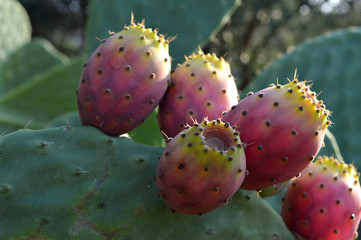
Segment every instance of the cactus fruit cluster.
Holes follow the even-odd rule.
[[[76,92],[78,110],[64,121],[58,117],[51,128],[40,130],[21,130],[8,134],[0,134],[0,239],[291,239],[299,236],[306,239],[349,240],[356,238],[361,215],[361,191],[358,172],[354,166],[328,157],[317,157],[331,121],[324,103],[305,81],[299,81],[296,76],[286,84],[275,84],[239,99],[237,88],[229,64],[214,54],[206,54],[200,50],[189,56],[172,71],[172,59],[169,49],[170,40],[156,30],[146,28],[144,22],[136,24],[132,18],[131,24],[101,42],[84,66]],[[165,141],[164,148],[137,143],[127,134],[144,122],[155,109],[157,113],[157,123]],[[262,198],[278,194],[287,187],[280,216]]]
[[[94,51],[86,65],[77,91],[79,111],[83,124],[96,126],[109,135],[116,136],[128,132],[141,123],[160,102],[157,118],[160,130],[167,143],[159,158],[154,178],[159,193],[158,195],[173,212],[194,215],[202,215],[216,209],[228,202],[239,189],[256,190],[265,196],[276,194],[289,184],[290,180],[301,173],[307,166],[312,165],[323,144],[326,129],[331,124],[329,113],[322,100],[318,100],[316,94],[305,81],[298,81],[297,77],[285,85],[273,84],[267,88],[249,94],[239,102],[238,92],[228,63],[223,59],[211,54],[204,54],[201,50],[190,56],[170,74],[171,58],[168,54],[168,44],[164,38],[142,24],[132,24],[119,33],[111,36]],[[350,206],[354,218],[353,233],[358,226],[359,217],[357,205]],[[307,225],[320,224],[317,220]],[[148,104],[146,110],[140,111]],[[306,208],[301,212],[309,212]]]

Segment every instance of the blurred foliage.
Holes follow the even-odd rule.
[[[282,0],[276,1],[254,0],[244,0],[223,29],[203,48],[205,52],[213,52],[229,60],[239,88],[243,89],[261,70],[283,54],[291,51],[300,43],[309,38],[317,36],[325,32],[351,26],[361,25],[361,0]],[[33,36],[41,36],[50,40],[56,48],[70,56],[78,55],[84,53],[84,42],[85,26],[89,4],[89,0],[51,0],[47,1],[37,0],[20,0],[30,16],[33,29]]]
[[[349,26],[361,25],[361,0],[352,1],[340,0],[326,1],[328,0],[290,0],[273,1],[251,0],[244,0],[236,13],[232,16],[231,20],[217,36],[217,37],[210,42],[206,49],[219,55],[226,55],[226,59],[229,59],[234,75],[239,78],[238,85],[242,90],[261,70],[283,54],[293,50],[295,46],[309,38],[317,36],[325,32]]]
[[[69,56],[77,56],[83,53],[84,49],[84,44],[85,26],[87,18],[88,0],[49,0],[45,1],[41,0],[18,0],[24,7],[29,15],[33,30],[33,37],[39,36],[48,39],[59,51],[63,52]]]

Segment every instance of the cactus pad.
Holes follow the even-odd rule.
[[[20,130],[0,137],[0,160],[2,164],[0,171],[0,235],[4,239],[158,239],[230,239],[236,236],[241,239],[293,239],[292,234],[287,230],[280,217],[261,199],[253,192],[239,191],[228,204],[201,217],[172,213],[157,196],[156,184],[153,179],[157,162],[157,156],[162,153],[162,148],[138,143],[125,138],[111,138],[93,127],[73,127],[67,126],[43,130]]]
[[[27,81],[31,80],[35,75],[45,72],[54,65],[64,63],[68,60],[66,56],[61,53],[54,48],[48,40],[39,38],[40,39],[34,39],[8,56],[8,57],[0,66],[0,79],[2,88],[0,90],[0,94],[5,93]]]
[[[0,97],[0,131],[13,128],[22,128],[31,121],[30,128],[42,128],[51,120],[60,115],[69,111],[76,110],[76,97],[75,92],[78,82],[78,77],[80,76],[84,59],[76,59],[64,65],[57,65],[40,75],[25,83]]]

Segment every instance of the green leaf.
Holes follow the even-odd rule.
[[[236,8],[240,5],[240,0],[210,0],[206,2],[202,0],[167,1],[157,0],[148,1],[140,0],[125,1],[109,0],[106,4],[101,0],[92,0],[90,3],[89,18],[87,25],[87,45],[88,53],[92,53],[99,44],[99,41],[95,38],[106,38],[109,36],[108,31],[118,32],[126,25],[130,24],[132,10],[137,21],[145,19],[146,27],[157,28],[159,32],[171,36],[177,36],[170,46],[170,53],[175,63],[184,61],[184,55],[188,55],[207,42],[210,37],[216,34],[225,23]]]

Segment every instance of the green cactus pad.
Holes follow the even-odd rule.
[[[147,118],[144,123],[143,123],[130,132],[129,133],[129,134],[134,141],[141,143],[154,145],[158,146],[162,146],[166,144],[163,138],[159,129],[158,121],[156,116],[157,112],[157,109],[150,114]]]
[[[145,18],[146,27],[158,28],[160,33],[166,34],[169,36],[177,36],[170,46],[170,53],[175,63],[179,62],[183,62],[185,55],[190,55],[198,46],[203,44],[223,26],[235,9],[240,4],[240,0],[209,0],[206,4],[201,0],[165,1],[154,0],[150,1],[139,0],[125,1],[109,0],[106,5],[102,0],[90,0],[89,20],[87,26],[87,30],[88,52],[91,53],[99,45],[99,41],[95,38],[105,38],[109,37],[108,30],[116,32],[121,30],[123,26],[129,24],[132,10],[136,20],[140,21]]]
[[[361,28],[352,28],[331,33],[308,41],[302,44],[289,54],[276,61],[268,68],[259,75],[251,84],[248,89],[254,91],[266,87],[271,83],[275,83],[278,80],[281,84],[287,82],[287,78],[292,79],[296,69],[300,80],[309,80],[313,83],[312,88],[316,93],[321,93],[318,98],[323,100],[326,106],[332,113],[330,118],[333,123],[330,129],[336,138],[345,161],[352,162],[360,169],[361,165],[360,157],[361,151],[359,145],[361,141],[361,132],[359,124],[359,119],[361,119],[361,109],[359,105],[361,101],[361,96],[360,92],[361,86],[359,79],[361,75],[361,70],[360,66],[361,58]],[[326,139],[326,147],[319,153],[331,155],[333,153],[332,144]]]
[[[34,39],[8,56],[8,57],[0,66],[0,79],[1,83],[0,94],[3,94],[25,82],[30,80],[38,74],[45,72],[54,65],[59,64],[65,64],[68,60],[66,56],[61,53],[54,48],[48,40],[39,38],[40,39]]]
[[[31,27],[29,17],[27,13],[21,4],[16,0],[2,0],[0,3],[0,62],[6,59],[7,55],[23,45],[29,41],[31,37]]]
[[[75,91],[76,90],[84,61],[84,59],[76,59],[63,66],[61,65],[54,66],[45,73],[35,77],[26,83],[1,96],[0,99],[0,126],[13,128],[22,128],[31,121],[30,128],[42,128],[50,121],[54,118],[69,111],[77,109],[76,104],[76,98]],[[0,127],[0,133],[3,129]]]
[[[38,74],[45,72],[54,65],[59,64],[64,64],[67,62],[68,58],[53,47],[50,42],[45,39],[40,38],[38,39],[34,39],[8,56],[8,57],[0,66],[0,77],[2,86],[0,90],[0,95],[7,92],[25,82],[30,80],[30,79]]]
[[[165,142],[159,130],[156,115],[156,110],[146,119],[146,121],[130,132],[124,135],[139,143],[148,144],[158,146],[164,146]],[[55,127],[67,126],[70,125],[74,127],[78,127],[82,126],[79,115],[78,111],[73,111],[66,113],[57,117],[48,123],[46,126],[50,128]]]
[[[51,128],[67,126],[77,127],[81,127],[82,125],[82,123],[81,123],[78,111],[71,111],[57,117],[51,121],[49,122],[48,127]]]
[[[279,215],[274,212],[265,201],[261,199],[253,192],[239,191],[230,203],[200,217],[173,213],[157,196],[157,189],[153,179],[157,163],[157,156],[162,153],[162,148],[137,143],[126,138],[112,138],[93,127],[75,127],[67,126],[43,130],[20,130],[0,137],[0,159],[2,166],[0,170],[0,235],[2,239],[163,239],[280,239],[285,240],[294,239],[292,235],[286,228]]]

